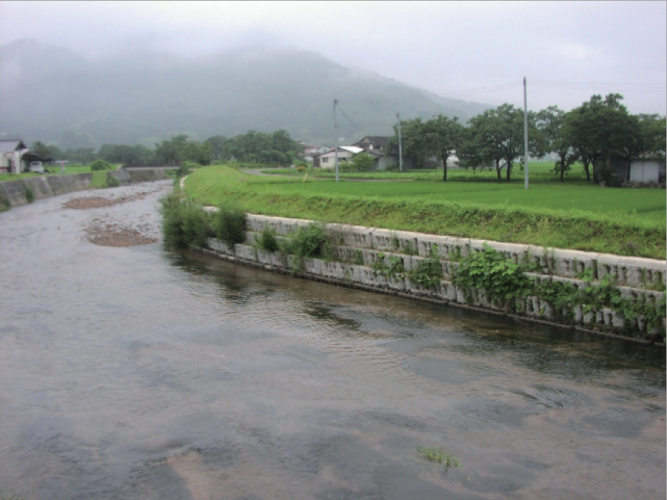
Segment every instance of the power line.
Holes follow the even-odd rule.
[[[531,86],[542,88],[547,88],[563,90],[593,90],[603,88],[607,89],[611,88],[619,92],[635,92],[639,93],[650,92],[660,92],[664,93],[667,89],[667,86],[663,83],[624,83],[602,82],[565,82],[545,80],[531,80]]]
[[[521,83],[510,82],[500,84],[482,87],[478,87],[454,91],[444,92],[437,92],[437,95],[444,97],[452,97],[456,96],[458,97],[477,94],[478,93],[482,93],[493,92],[512,88],[516,88],[521,87]]]

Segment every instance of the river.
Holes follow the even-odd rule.
[[[38,201],[0,215],[0,499],[13,492],[23,499],[287,499],[665,499],[665,351],[619,340],[296,279],[205,257],[198,253],[168,251],[159,243],[125,247],[96,246],[85,238],[89,224],[131,226],[149,237],[160,235],[156,199],[169,190],[169,182],[102,190],[100,195],[128,201],[110,207],[82,210],[63,208],[65,201],[100,193],[80,192]],[[427,450],[443,457],[442,463],[426,459]]]

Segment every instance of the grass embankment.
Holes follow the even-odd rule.
[[[186,193],[204,204],[217,205],[232,198],[250,213],[312,219],[445,235],[534,244],[544,246],[665,259],[665,191],[658,189],[604,189],[581,182],[560,183],[556,180],[531,182],[531,189],[525,190],[521,180],[510,183],[449,181],[445,183],[433,180],[400,182],[341,182],[337,184],[330,180],[310,180],[302,182],[303,175],[297,179],[253,176],[229,167],[217,166],[199,169],[186,180]]]

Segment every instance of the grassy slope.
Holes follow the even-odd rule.
[[[230,168],[217,166],[199,170],[186,180],[187,193],[203,202],[216,205],[226,198],[236,199],[246,210],[256,213],[323,220],[414,231],[505,241],[529,243],[548,246],[665,259],[665,191],[656,189],[603,189],[576,181],[562,184],[555,182],[531,182],[531,190],[524,190],[522,181],[499,185],[492,182],[443,182],[427,181],[390,182],[342,182],[338,184],[327,180],[302,182],[302,178],[292,179],[251,176]]]

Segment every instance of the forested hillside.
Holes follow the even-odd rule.
[[[391,135],[398,111],[404,119],[438,115],[457,116],[464,121],[489,107],[484,105],[433,97],[420,90],[374,74],[344,67],[316,54],[288,49],[274,50],[263,47],[248,47],[211,56],[189,58],[138,51],[120,54],[98,61],[90,61],[68,50],[29,40],[23,40],[0,47],[0,132],[30,141],[38,139],[57,143],[61,148],[98,147],[105,143],[120,144],[154,143],[181,133],[203,140],[214,135],[233,136],[253,129],[264,133],[285,128],[293,138],[313,143],[330,143],[342,136],[349,140],[368,135]],[[340,101],[339,129],[334,129],[332,111],[334,97]]]

